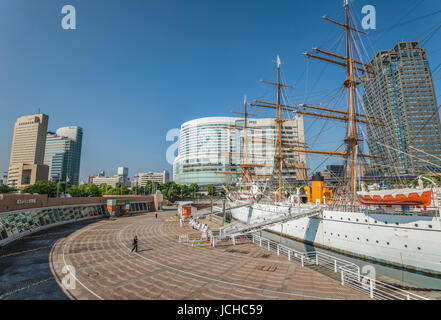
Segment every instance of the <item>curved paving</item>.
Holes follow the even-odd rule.
[[[252,244],[246,244],[233,247],[194,247],[178,244],[178,235],[195,231],[187,226],[180,228],[179,223],[168,221],[174,213],[162,212],[156,220],[154,214],[100,221],[86,226],[66,237],[60,238],[54,245],[50,254],[50,261],[59,286],[65,274],[63,269],[66,265],[75,267],[75,287],[68,290],[63,288],[64,294],[73,299],[162,299],[171,300],[214,299],[218,300],[263,299],[366,299],[366,297],[313,270],[299,266]],[[135,233],[139,239],[139,253],[130,253],[130,245]]]
[[[51,270],[48,257],[55,242],[94,222],[92,220],[87,222],[79,222],[75,224],[69,224],[52,228],[23,238],[8,245],[0,248],[0,300],[24,300],[31,299],[54,300],[63,300],[68,299],[59,286]]]

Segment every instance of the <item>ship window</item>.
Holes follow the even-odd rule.
[[[366,218],[365,220],[366,224],[368,221]]]
[[[348,217],[348,221],[351,221],[350,217],[349,219]]]
[[[432,225],[427,226],[430,228],[432,228]]]
[[[345,235],[345,238],[347,238],[347,235]]]
[[[338,234],[338,237],[340,237],[340,234]]]
[[[421,250],[421,247],[418,247],[418,250]]]
[[[378,244],[379,242],[377,239],[376,243]]]
[[[394,224],[399,225],[399,223],[397,222]]]
[[[357,236],[357,240],[360,240],[359,236],[358,238]]]
[[[377,223],[376,219],[374,222]]]
[[[403,246],[406,248],[408,248],[408,245]]]
[[[418,227],[418,224],[415,224],[415,227]]]
[[[369,242],[369,239],[366,239],[367,242]]]
[[[390,245],[389,241],[388,243],[387,241],[387,245]]]
[[[342,220],[343,220],[342,216],[341,219]]]
[[[359,220],[360,219],[356,219],[357,223]]]
[[[385,224],[388,224],[387,220],[386,222],[385,220]]]

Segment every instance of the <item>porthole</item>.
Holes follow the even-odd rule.
[[[394,224],[399,225],[399,223],[397,222]]]
[[[390,245],[389,241],[388,243],[387,241],[387,245]]]
[[[377,223],[376,219],[374,222]]]
[[[351,221],[350,217],[349,219],[348,217],[348,221]]]
[[[340,234],[338,234],[338,237],[340,237]]]
[[[360,240],[359,236],[358,238],[357,236],[357,240]]]
[[[365,219],[365,223],[369,222],[367,221],[369,220]]]
[[[369,242],[369,239],[366,239],[367,242]]]
[[[385,222],[386,226],[388,223],[386,220]]]
[[[418,250],[421,250],[421,247],[418,247]]]
[[[345,235],[345,238],[347,238],[347,235]]]
[[[376,243],[378,244],[379,242],[377,239]]]
[[[405,248],[408,248],[408,245],[404,245]]]
[[[427,226],[430,228],[432,228],[432,225]]]
[[[418,224],[415,224],[415,227],[418,227]]]
[[[341,219],[342,220],[343,220],[342,216]]]

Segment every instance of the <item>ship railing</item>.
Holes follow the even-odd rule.
[[[368,276],[362,276],[360,280],[360,275],[353,271],[342,267],[339,270],[342,285],[349,287],[355,290],[363,293],[367,295],[372,299],[381,300],[430,300],[427,298],[402,289],[398,287],[370,277]]]
[[[384,300],[428,300],[428,299],[390,284],[374,279],[368,276],[363,276],[360,271],[360,267],[354,263],[322,252],[315,251],[305,252],[301,252],[255,234],[237,234],[235,235],[211,236],[210,240],[213,247],[228,245],[235,245],[247,243],[252,243],[289,260],[299,264],[303,267],[307,266],[326,269],[334,274],[340,274],[341,285],[349,287],[368,296],[373,299]]]

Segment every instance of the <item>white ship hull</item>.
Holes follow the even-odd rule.
[[[266,229],[288,237],[342,253],[370,260],[433,274],[441,275],[441,223],[439,217],[427,216],[356,212],[336,211],[324,209],[322,218],[303,218],[273,225]],[[269,204],[255,204],[251,206],[232,209],[232,215],[234,219],[248,224],[280,214],[291,212],[296,208]],[[231,206],[237,206],[237,202]]]

